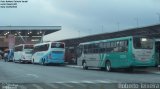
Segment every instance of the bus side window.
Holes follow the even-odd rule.
[[[111,51],[109,52],[114,52],[115,50],[114,51],[115,46],[115,42],[111,42],[111,46],[110,44]]]
[[[111,44],[110,43],[112,42],[106,42],[106,52],[111,52]]]
[[[81,56],[83,51],[82,46],[79,46],[77,49],[77,56],[80,57]]]
[[[89,44],[88,47],[88,53],[92,53],[92,44]]]
[[[124,51],[125,52],[129,51],[128,50],[128,40],[125,40],[124,43],[124,47],[123,45]]]
[[[118,42],[115,42],[114,52],[120,52],[120,46],[119,48],[120,44],[120,41],[116,41]]]
[[[94,53],[97,53],[98,52],[97,48],[98,50],[98,46],[96,42],[94,45]]]
[[[119,47],[118,52],[127,52],[128,48],[128,41],[126,41],[122,40],[124,41],[119,41],[119,45],[118,49]]]

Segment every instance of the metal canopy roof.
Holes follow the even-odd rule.
[[[5,36],[11,33],[12,34],[16,35],[20,34],[22,36],[42,36],[42,34],[46,35],[54,32],[57,31],[61,30],[61,26],[0,26],[0,36]]]
[[[80,43],[84,42],[93,41],[100,40],[109,39],[121,37],[132,36],[148,36],[156,38],[160,38],[160,24],[155,24],[157,25],[154,25],[142,27],[135,28],[129,29],[124,30],[115,32],[106,33],[91,35],[83,37],[69,39],[59,40],[60,41],[65,42],[67,47],[72,47],[76,46]]]

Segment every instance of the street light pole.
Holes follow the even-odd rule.
[[[102,24],[102,34],[103,32],[103,28],[104,28]]]
[[[119,27],[120,23],[118,21],[117,24],[117,28],[119,32]]]

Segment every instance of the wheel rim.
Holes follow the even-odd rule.
[[[32,61],[33,65],[34,63],[34,58]]]
[[[42,59],[42,65],[45,65],[45,59]]]
[[[110,71],[111,68],[110,63],[111,62],[107,62],[106,65],[106,70],[109,71]]]
[[[84,61],[83,66],[84,70],[86,67],[86,63]]]
[[[44,65],[44,63],[43,58],[41,64]]]

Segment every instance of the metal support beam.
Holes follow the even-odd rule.
[[[45,30],[42,34],[41,40],[40,43],[43,43],[43,38],[45,34]]]
[[[21,36],[19,32],[17,32],[18,34],[21,38],[24,43],[26,43],[26,42],[22,36]]]

